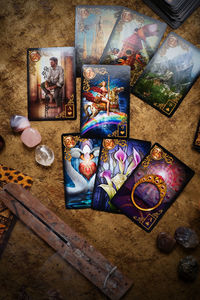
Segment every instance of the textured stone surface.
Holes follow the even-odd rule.
[[[176,243],[176,240],[168,233],[164,232],[160,232],[157,237],[157,246],[162,252],[169,253],[173,250]]]
[[[22,132],[21,137],[21,139],[24,144],[28,147],[31,148],[37,146],[41,141],[41,136],[38,130],[34,128],[27,128]]]
[[[35,152],[35,158],[38,163],[44,166],[49,166],[53,163],[54,159],[54,154],[53,150],[48,147],[49,146],[44,145],[40,145],[36,147]]]
[[[188,285],[178,279],[176,267],[180,259],[186,255],[185,250],[180,247],[176,247],[171,255],[166,255],[160,252],[155,246],[155,241],[159,232],[166,231],[173,233],[179,225],[191,227],[200,235],[200,212],[198,208],[200,173],[200,154],[191,147],[199,116],[200,102],[200,79],[198,79],[172,118],[169,119],[136,97],[131,94],[130,121],[130,137],[158,142],[195,170],[196,174],[184,190],[156,226],[151,233],[147,233],[123,215],[114,215],[89,209],[81,210],[66,210],[64,199],[62,156],[61,149],[61,133],[80,132],[80,106],[80,79],[77,79],[77,92],[78,102],[77,121],[54,121],[33,122],[32,126],[40,131],[43,143],[53,148],[55,155],[55,160],[51,168],[41,168],[35,161],[33,151],[23,147],[19,137],[11,132],[9,122],[10,116],[16,114],[27,115],[27,92],[26,49],[32,47],[74,46],[74,36],[75,6],[80,4],[123,5],[152,17],[159,19],[141,0],[126,1],[122,0],[95,0],[90,1],[82,0],[69,1],[65,0],[1,0],[0,21],[1,32],[0,81],[0,96],[1,100],[0,119],[1,134],[6,142],[6,151],[2,151],[0,155],[1,163],[20,170],[32,176],[34,181],[31,191],[49,208],[98,249],[108,259],[134,281],[134,285],[123,300],[161,300],[178,299],[185,300],[199,300],[199,275],[196,281]],[[58,290],[63,298],[69,300],[99,300],[105,298],[92,284],[73,269],[70,265],[66,263],[41,240],[22,224],[17,222],[6,249],[0,261],[1,299],[12,300],[17,299],[21,287],[26,286],[26,293],[34,300],[48,299],[47,292],[52,289]],[[196,45],[200,45],[200,8],[175,32]],[[200,257],[200,246],[191,252],[196,258]],[[164,38],[173,30],[168,26]]]
[[[198,275],[199,267],[197,260],[192,256],[186,256],[185,258],[181,259],[178,265],[178,273],[180,278],[186,281],[194,281]]]
[[[28,119],[26,117],[18,115],[13,115],[10,120],[10,125],[11,127],[14,132],[20,132],[29,127],[30,127],[30,123]]]
[[[180,227],[176,229],[175,234],[174,236],[177,242],[178,243],[183,246],[183,247],[188,249],[192,248],[196,248],[199,244],[199,239],[195,231],[190,228],[186,227]]]

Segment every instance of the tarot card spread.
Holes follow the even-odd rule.
[[[81,136],[86,137],[114,137],[127,138],[129,134],[129,98],[130,66],[110,66],[84,65],[82,69],[82,83],[81,106]]]
[[[141,74],[156,50],[164,33],[166,28],[166,24],[158,21],[129,9],[127,8],[122,10],[122,12],[118,20],[104,51],[100,61],[101,64],[106,64],[129,65],[131,68],[131,78],[130,85],[133,86],[136,81]]]
[[[135,87],[133,89],[133,93],[168,117],[172,116],[193,84],[200,74],[200,49],[194,46],[174,33],[170,33],[160,48],[150,62],[141,76],[136,83]]]
[[[126,140],[120,139],[104,139],[102,145],[99,158],[99,163],[95,182],[93,195],[92,208],[94,209],[111,212],[120,212],[111,202],[112,197],[113,197],[131,173],[137,166],[143,158],[149,151],[151,146],[150,142],[143,141],[131,139]]]
[[[65,191],[66,205],[67,208],[86,208],[91,207],[92,195],[95,179],[97,169],[98,159],[101,142],[101,140],[93,139],[86,139],[82,138],[77,134],[62,134],[63,160],[64,182]]]
[[[76,7],[76,26],[75,33],[76,31],[75,40],[75,44],[77,56],[77,76],[81,76],[81,68],[83,64],[98,64],[108,40],[111,33],[118,17],[123,7],[117,6],[88,6],[82,5]]]
[[[28,115],[30,120],[37,120],[76,119],[76,96],[75,73],[75,51],[73,47],[59,47],[57,48],[35,48],[28,49],[27,55],[28,67]]]
[[[113,198],[111,202],[133,221],[148,232],[150,232],[162,216],[175,200],[195,173],[192,170],[157,143],[155,144],[148,155],[143,160],[130,176],[121,188]]]

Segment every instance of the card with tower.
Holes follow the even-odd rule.
[[[76,65],[77,75],[79,78],[81,75],[81,68],[83,64],[98,64],[108,40],[116,22],[122,10],[122,6],[99,6],[81,5],[76,7],[75,35],[75,43],[77,59]]]
[[[119,66],[97,65],[84,65],[82,69],[81,103],[80,130],[81,137],[98,138],[129,138],[129,117],[130,95],[130,66]]]
[[[105,48],[102,56],[100,60],[100,64],[128,65],[131,67],[131,78],[130,85],[133,86],[136,81],[141,74],[148,63],[156,51],[158,47],[166,28],[166,24],[152,18],[139,13],[130,9],[124,7],[118,19],[107,44]]]

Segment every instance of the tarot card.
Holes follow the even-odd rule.
[[[98,162],[99,153],[101,144],[101,139],[89,139],[81,138],[79,134],[63,134],[62,137],[63,164],[64,180],[65,195],[66,203],[66,208],[86,208],[91,207],[92,195],[94,185]]]
[[[170,33],[162,45],[148,65],[143,73],[136,83],[135,87],[133,89],[133,93],[138,97],[152,106],[168,117],[172,116],[200,74],[200,49],[199,49],[176,34],[174,33]]]
[[[131,68],[131,78],[130,85],[133,86],[135,82],[143,71],[145,67],[155,52],[166,29],[166,24],[159,21],[138,13],[134,11],[127,8],[124,8],[115,26],[108,42],[101,58],[100,63],[102,64],[129,65]]]
[[[147,155],[133,172],[111,201],[119,209],[138,225],[148,232],[150,232],[181,192],[193,176],[194,172],[187,166],[160,145],[155,143]]]
[[[199,121],[196,132],[193,144],[194,148],[200,152],[200,119]]]
[[[83,64],[98,64],[109,37],[112,31],[118,17],[123,7],[117,6],[95,6],[81,5],[76,7],[75,43],[77,58],[77,76],[81,76],[81,68]]]
[[[82,69],[82,82],[81,105],[81,137],[112,137],[127,138],[129,135],[129,99],[130,95],[129,91],[130,75],[130,67],[128,66],[84,65]]]
[[[98,210],[110,212],[120,212],[111,202],[112,197],[113,197],[131,173],[137,166],[143,158],[149,151],[151,146],[150,142],[133,139],[129,139],[125,140],[121,139],[104,139],[102,143],[101,149],[99,157],[99,162],[94,188],[93,195],[92,208]]]
[[[31,48],[27,50],[28,82],[28,116],[30,120],[59,120],[76,119],[76,81],[75,68],[75,49],[72,47],[59,47],[57,48]]]

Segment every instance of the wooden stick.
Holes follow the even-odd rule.
[[[10,183],[5,185],[3,191],[0,192],[0,198],[9,209],[28,226],[38,235],[44,240],[66,260],[81,273],[101,290],[106,295],[111,299],[116,300],[121,298],[133,284],[131,280],[126,277],[99,252],[58,217],[51,211],[47,208],[27,190],[16,184]]]

